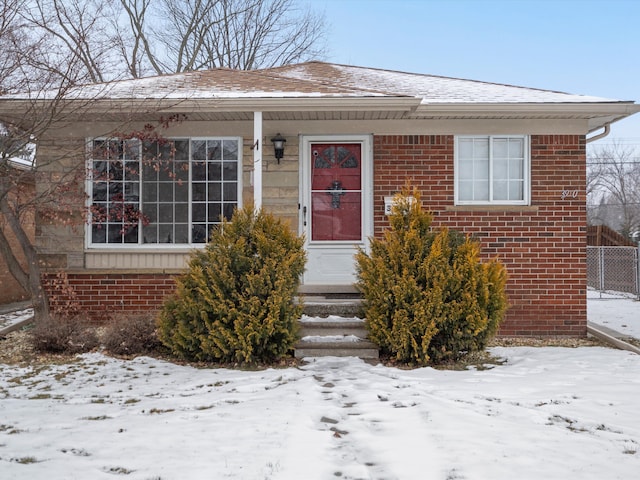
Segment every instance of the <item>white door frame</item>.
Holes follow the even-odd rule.
[[[354,257],[358,247],[368,249],[369,237],[373,236],[373,164],[372,135],[301,135],[300,140],[300,169],[300,202],[299,231],[305,235],[305,248],[307,252],[307,266],[302,283],[306,285],[329,285],[336,286],[353,284],[356,279],[355,261]],[[362,238],[360,242],[348,241],[311,241],[311,143],[352,143],[361,145],[361,201],[361,226]]]

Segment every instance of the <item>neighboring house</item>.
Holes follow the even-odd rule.
[[[10,273],[4,258],[0,254],[0,305],[29,300],[29,296],[13,277]],[[18,177],[20,194],[29,197],[29,199],[33,198],[35,194],[35,188],[34,177],[29,171],[29,166],[22,163],[9,162],[11,167],[25,172]],[[33,240],[35,233],[34,216],[32,212],[25,210],[22,217],[22,226],[29,237]],[[5,234],[14,252],[19,252],[17,245],[18,241],[6,223],[2,213],[0,213],[0,227]],[[18,260],[23,263],[25,262],[24,255],[18,254]]]
[[[60,169],[84,158],[93,176],[85,187],[94,210],[105,214],[98,224],[75,230],[57,225],[39,225],[37,239],[41,255],[48,264],[66,271],[80,303],[98,315],[157,308],[173,285],[172,276],[183,270],[189,251],[205,244],[208,230],[237,206],[252,201],[286,220],[298,232],[305,235],[308,263],[301,290],[319,292],[351,291],[355,275],[353,253],[389,226],[384,203],[408,182],[420,189],[424,208],[434,212],[434,227],[448,226],[479,238],[484,258],[499,257],[509,270],[508,294],[511,306],[500,332],[505,335],[586,335],[586,135],[640,110],[631,102],[474,81],[315,62],[301,64],[254,71],[219,69],[81,87],[68,91],[69,106],[64,122],[40,140],[38,156],[50,160],[60,154]],[[164,135],[173,141],[169,144],[141,144],[135,140],[117,141],[113,132],[127,132],[175,114],[184,114],[184,121],[170,125]],[[140,158],[150,149],[174,161],[172,172],[145,167]],[[27,103],[23,97],[0,98],[0,119],[11,120]],[[143,212],[144,220],[138,225],[124,224],[117,212],[125,208]],[[286,140],[282,159],[276,160],[271,140],[280,133]]]

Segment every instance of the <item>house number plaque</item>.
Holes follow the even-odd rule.
[[[574,199],[578,197],[579,192],[576,188],[576,190],[563,190],[561,194],[561,198],[562,200],[569,199]]]

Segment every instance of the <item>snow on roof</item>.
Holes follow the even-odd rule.
[[[502,103],[610,103],[618,100],[485,82],[438,76],[343,65],[313,61],[294,65],[249,71],[222,68],[80,86],[70,89],[65,96],[72,99],[184,99],[283,98],[328,97],[332,98],[387,97],[393,98],[406,97],[420,99],[421,104],[444,104],[461,103],[465,104]]]
[[[316,80],[321,78],[327,82],[335,82],[345,87],[362,89],[374,93],[388,95],[422,97],[422,104],[435,103],[554,103],[616,102],[620,100],[523,87],[431,75],[420,74],[317,62],[310,62],[302,64],[281,67],[270,70],[288,78]]]

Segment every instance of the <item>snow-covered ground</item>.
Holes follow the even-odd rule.
[[[369,365],[357,359],[316,358],[299,368],[246,371],[192,368],[143,357],[128,362],[96,354],[83,355],[73,364],[39,367],[0,366],[0,479],[104,479],[123,478],[140,480],[199,479],[319,479],[374,479],[509,480],[624,479],[637,478],[640,464],[640,355],[607,348],[516,347],[491,349],[505,363],[486,370],[444,371],[427,368],[408,370]],[[602,321],[624,312],[630,315],[624,322],[639,318],[640,302],[621,298],[606,301],[606,312],[592,310],[595,298],[589,300],[589,319]]]
[[[596,291],[588,290],[588,318],[590,322],[602,325],[635,338],[640,339],[640,303],[635,297],[627,295],[621,294],[600,293]]]
[[[33,316],[33,309],[27,309],[19,310],[0,315],[0,330],[25,320]]]

